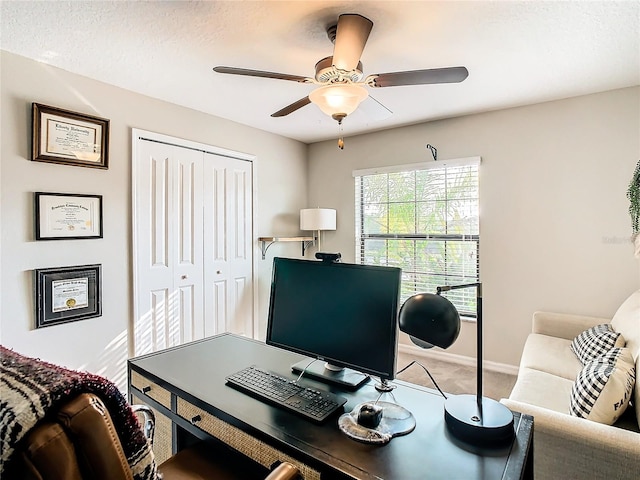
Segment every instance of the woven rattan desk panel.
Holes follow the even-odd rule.
[[[171,409],[171,393],[167,390],[161,387],[149,379],[141,375],[135,371],[131,371],[131,386],[132,386],[147,396],[169,409]]]
[[[151,407],[155,416],[155,426],[154,439],[152,447],[156,461],[159,464],[169,459],[172,455],[172,423],[170,418],[164,415],[156,409]],[[132,395],[132,404],[148,404],[145,400],[134,395]]]
[[[287,461],[297,466],[305,480],[320,480],[320,473],[290,456],[253,437],[252,436],[178,397],[177,402],[177,411],[178,415],[209,434],[222,441],[231,447],[262,465],[268,468],[278,461]]]

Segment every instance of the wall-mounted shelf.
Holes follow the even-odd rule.
[[[297,237],[259,237],[258,240],[261,244],[262,259],[265,259],[267,250],[273,243],[280,242],[301,242],[302,248],[302,256],[304,256],[306,249],[314,243],[314,237],[305,237],[299,236]]]

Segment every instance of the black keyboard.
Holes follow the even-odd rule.
[[[338,411],[342,411],[342,406],[346,403],[346,399],[329,392],[325,392],[299,386],[293,381],[262,369],[252,366],[226,377],[226,381],[229,385],[258,398],[298,414],[316,423],[322,423]]]

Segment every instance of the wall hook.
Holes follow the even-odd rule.
[[[437,161],[437,149],[433,146],[431,144],[427,144],[426,147],[426,148],[430,150],[434,161]]]

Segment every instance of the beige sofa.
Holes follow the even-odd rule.
[[[583,331],[598,324],[610,323],[615,331],[622,334],[635,362],[636,378],[640,369],[640,290],[633,293],[620,307],[612,319],[543,312],[536,312],[533,317],[533,329],[526,342],[522,356],[517,381],[508,399],[500,400],[510,409],[534,416],[534,474],[536,479],[640,479],[640,386],[637,381],[628,407],[622,417],[612,426],[569,415],[573,382],[583,366],[570,348],[572,340]]]

